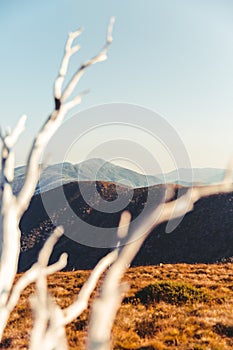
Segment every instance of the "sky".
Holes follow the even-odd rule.
[[[111,16],[116,17],[113,36],[114,40],[109,50],[108,60],[91,68],[80,82],[77,92],[90,88],[90,92],[72,113],[86,110],[99,105],[113,103],[124,103],[137,105],[160,114],[178,134],[188,153],[193,167],[213,167],[224,168],[233,153],[233,2],[229,0],[103,0],[96,1],[64,0],[38,1],[28,0],[9,0],[0,2],[0,45],[1,49],[0,64],[0,93],[1,99],[0,124],[3,129],[8,126],[13,126],[21,114],[28,115],[27,128],[16,149],[17,164],[24,164],[26,151],[35,134],[53,108],[53,84],[60,63],[67,34],[81,26],[86,29],[78,41],[81,46],[80,52],[72,59],[68,77],[85,60],[97,53],[105,41],[107,25]],[[97,131],[89,134],[91,149],[100,137],[104,139],[105,133],[114,135],[114,129]],[[155,153],[158,148],[143,137],[135,135],[135,141],[149,147],[148,152]],[[83,146],[68,159],[77,163],[85,158],[81,150],[87,146]],[[171,170],[171,165],[168,160],[169,166],[163,164],[164,170]],[[133,128],[129,133],[134,134]]]

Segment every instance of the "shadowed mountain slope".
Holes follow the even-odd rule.
[[[90,242],[100,246],[97,228],[107,229],[112,227],[110,243],[117,244],[116,231],[122,209],[109,214],[97,209],[101,207],[101,200],[114,203],[118,196],[128,201],[126,208],[131,212],[133,221],[139,220],[157,205],[166,193],[169,198],[177,187],[173,185],[167,186],[161,185],[157,186],[133,189],[122,185],[100,181],[95,183],[91,182],[74,182],[64,185],[63,188],[58,188],[45,192],[42,197],[38,195],[33,197],[30,207],[23,217],[20,224],[22,230],[21,247],[21,254],[19,264],[19,271],[23,271],[34,263],[41,247],[55,225],[62,224],[65,229],[65,234],[56,245],[51,260],[55,261],[65,250],[69,255],[67,269],[90,269],[94,267],[98,260],[108,252],[111,248],[97,248],[78,243],[86,240],[88,234],[83,228],[82,223],[86,221],[93,230]],[[193,263],[210,263],[226,259],[230,259],[233,255],[233,218],[232,214],[233,208],[233,193],[228,194],[221,194],[202,199],[195,206],[194,211],[186,215],[178,227],[170,234],[165,233],[166,224],[162,224],[153,231],[134,260],[133,265],[149,265],[161,263],[178,263],[182,262]],[[65,202],[60,201],[60,190],[64,190]],[[90,189],[94,186],[98,189],[93,193]],[[46,203],[47,213],[44,207],[43,202]],[[69,238],[76,236],[76,241]],[[83,199],[88,199],[89,204]],[[80,220],[77,223],[77,216]]]

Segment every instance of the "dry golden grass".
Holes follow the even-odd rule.
[[[162,350],[166,349],[205,350],[224,350],[233,348],[233,264],[200,265],[192,265],[182,264],[129,268],[123,280],[130,282],[131,287],[118,313],[113,330],[113,337],[114,349],[122,350],[127,349]],[[28,349],[30,330],[32,326],[32,317],[28,300],[29,295],[33,292],[34,287],[30,286],[24,292],[8,323],[0,349]],[[62,272],[49,277],[48,281],[49,289],[57,302],[63,308],[69,305],[74,299],[76,294],[89,275],[89,271],[77,271],[73,272]],[[67,335],[70,349],[85,349],[85,342],[91,306],[91,302],[89,308],[79,318],[67,326]],[[153,301],[148,304],[143,303],[135,297],[137,292],[150,284],[154,284],[159,287],[159,301]],[[169,285],[170,298],[163,298],[163,287]],[[185,297],[180,300],[180,294],[184,289]],[[92,296],[91,301],[98,292],[98,287]],[[194,290],[195,297],[190,294]]]

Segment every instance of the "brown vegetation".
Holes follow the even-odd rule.
[[[123,279],[130,283],[130,288],[118,313],[113,330],[114,349],[138,349],[151,350],[176,349],[197,350],[201,349],[222,350],[233,349],[233,264],[224,264],[206,265],[202,264],[192,265],[185,264],[153,266],[130,268]],[[0,349],[27,349],[30,331],[32,324],[30,307],[28,298],[34,289],[33,285],[25,290],[16,308],[12,314],[0,345]],[[89,271],[76,271],[72,272],[61,272],[49,277],[48,282],[50,291],[59,305],[64,308],[71,304],[89,274]],[[89,307],[78,319],[67,326],[67,335],[70,349],[85,349],[85,339],[91,307],[91,303]],[[94,294],[98,293],[98,287]]]

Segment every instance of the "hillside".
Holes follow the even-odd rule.
[[[113,201],[119,196],[129,202],[126,207],[131,213],[134,221],[139,215],[140,219],[156,206],[165,195],[165,191],[174,189],[173,185],[167,187],[162,185],[149,188],[143,188],[133,189],[126,186],[121,186],[111,183],[100,182],[96,183],[87,182],[81,183],[74,182],[65,185],[62,189],[56,188],[43,194],[43,201],[41,195],[34,196],[29,209],[22,218],[20,225],[22,230],[21,247],[21,254],[19,264],[19,271],[23,271],[33,264],[44,241],[52,231],[54,223],[63,225],[65,229],[65,234],[56,245],[51,260],[55,261],[61,253],[65,251],[69,254],[67,269],[92,269],[98,260],[109,251],[108,245],[97,235],[97,228],[112,228],[111,235],[109,242],[114,246],[117,242],[116,230],[122,210],[111,213],[107,213],[97,209],[100,205],[99,198],[89,190],[97,184],[101,195],[107,201]],[[170,234],[165,233],[166,224],[162,224],[153,231],[134,260],[132,266],[149,265],[162,263],[212,263],[219,261],[231,260],[233,256],[233,237],[232,233],[233,221],[232,211],[233,193],[228,194],[221,194],[200,200],[195,206],[194,211],[186,215],[178,227]],[[80,185],[94,207],[94,209],[84,201],[81,191]],[[83,229],[82,222],[87,222],[92,230],[90,233]],[[63,204],[60,200],[60,190],[64,191],[66,200]],[[43,205],[43,202],[49,203],[49,217]],[[96,243],[96,247],[84,245],[85,241]],[[76,241],[69,238],[74,236]],[[76,217],[81,218],[78,222]]]
[[[233,348],[233,265],[229,263],[214,265],[190,265],[182,264],[129,268],[123,280],[129,282],[131,286],[117,315],[113,330],[113,342],[115,350],[167,350],[171,349],[184,350],[229,350]],[[31,285],[23,293],[17,307],[12,314],[0,345],[0,349],[28,349],[30,329],[32,325],[30,308],[28,298],[34,289]],[[57,303],[63,308],[71,304],[89,274],[89,271],[77,271],[73,272],[62,272],[49,277],[48,283],[49,289]],[[66,327],[67,336],[70,349],[84,350],[91,306],[91,302],[89,308],[76,320]],[[148,292],[151,284],[160,288],[154,292],[155,301],[145,303],[145,298],[149,296]],[[98,291],[98,287],[92,296],[91,301]]]

